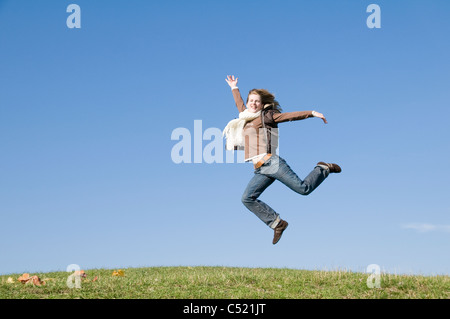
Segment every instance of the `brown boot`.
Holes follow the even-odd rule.
[[[317,162],[317,166],[322,165],[320,166],[325,166],[329,168],[330,173],[340,173],[342,171],[340,166],[336,164],[332,163],[319,162],[318,164]]]
[[[288,227],[288,223],[285,221],[280,219],[280,221],[276,227],[274,229],[274,233],[273,244],[275,245],[280,239],[284,230]]]

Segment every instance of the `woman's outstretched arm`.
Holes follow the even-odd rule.
[[[231,88],[234,99],[239,112],[243,112],[246,108],[246,106],[240,94],[239,90],[237,86],[238,78],[233,75],[231,77],[229,74],[225,80]]]
[[[326,119],[323,114],[320,113],[315,111],[297,111],[295,112],[273,113],[273,118],[276,123],[279,123],[291,121],[295,121],[302,120],[307,118],[316,117],[321,118],[324,122],[326,124],[328,123]]]

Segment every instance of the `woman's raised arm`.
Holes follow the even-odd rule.
[[[236,77],[235,79],[234,75],[228,75],[226,79],[225,80],[231,88],[234,99],[239,112],[243,112],[246,108],[246,106],[240,94],[239,90],[237,86],[238,78]]]

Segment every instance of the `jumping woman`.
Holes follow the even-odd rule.
[[[245,104],[237,86],[238,78],[233,76],[227,76],[226,81],[231,88],[234,99],[239,112],[239,118],[229,121],[223,132],[226,138],[226,150],[244,149],[245,161],[251,161],[254,165],[254,175],[247,186],[242,197],[242,203],[252,212],[274,231],[273,244],[277,244],[288,225],[270,206],[258,199],[262,192],[277,179],[294,191],[302,195],[308,195],[326,179],[330,173],[340,173],[341,169],[338,164],[319,162],[304,180],[300,179],[288,165],[285,160],[275,153],[278,146],[278,123],[301,120],[312,117],[321,118],[326,125],[327,121],[323,114],[313,111],[282,112],[281,108],[274,95],[264,89],[252,89],[249,93]]]

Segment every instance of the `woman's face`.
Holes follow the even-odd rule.
[[[252,113],[256,113],[262,109],[262,105],[261,98],[258,94],[250,94],[248,97],[247,107],[248,111]]]

